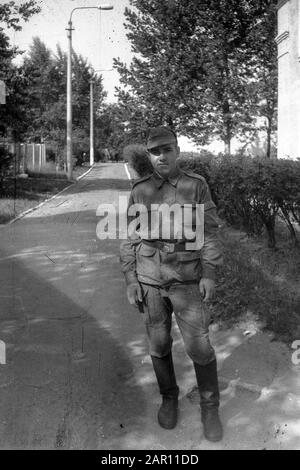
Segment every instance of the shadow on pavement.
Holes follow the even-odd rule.
[[[5,236],[6,252],[0,255],[0,338],[7,343],[7,365],[0,365],[0,424],[1,448],[90,449],[227,449],[296,448],[299,434],[298,423],[299,398],[291,393],[296,386],[280,375],[275,385],[275,392],[270,395],[263,390],[271,381],[263,379],[274,366],[270,361],[261,362],[262,392],[258,393],[240,390],[233,381],[221,392],[221,414],[225,428],[224,442],[212,445],[203,439],[197,398],[185,395],[196,384],[191,361],[185,354],[179,332],[174,330],[174,348],[175,366],[181,391],[179,424],[174,431],[168,432],[158,427],[155,416],[160,400],[147,351],[141,321],[126,301],[124,281],[118,263],[118,241],[112,240],[100,241],[96,239],[95,227],[97,223],[94,210],[83,209],[77,211],[65,209],[59,214],[41,216],[39,212],[8,227],[1,235]],[[221,335],[216,348],[218,356],[224,358],[220,373],[227,369],[236,370],[236,364],[247,369],[248,350],[236,342],[232,331]],[[93,194],[94,190],[108,189],[113,191],[122,188],[123,181],[107,179],[95,182],[96,189],[84,183],[81,190]]]
[[[111,179],[95,179],[89,178],[91,179],[84,179],[73,185],[69,187],[65,194],[78,194],[86,192],[90,192],[102,190],[130,191],[130,184],[129,180]]]
[[[140,388],[134,383],[127,384],[128,377],[132,375],[132,365],[125,349],[117,343],[106,329],[101,329],[95,319],[66,296],[51,285],[35,275],[20,262],[13,259],[1,262],[0,327],[0,337],[7,345],[7,365],[0,365],[0,419],[1,449],[104,449],[110,447],[110,439],[113,434],[116,445],[120,444],[129,426],[133,426],[136,416],[142,414],[145,407],[144,397]]]

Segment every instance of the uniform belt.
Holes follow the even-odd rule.
[[[166,253],[181,252],[186,250],[185,246],[186,242],[177,242],[171,243],[157,240],[153,241],[142,239],[142,243],[152,247],[157,248],[162,251]]]

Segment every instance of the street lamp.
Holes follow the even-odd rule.
[[[72,23],[72,15],[75,10],[89,9],[110,10],[114,9],[113,5],[103,4],[98,6],[92,7],[78,7],[74,8],[71,12],[67,30],[68,32],[68,45],[67,68],[67,143],[67,176],[70,181],[72,178],[72,30],[73,32]]]
[[[90,165],[91,167],[94,163],[94,120],[93,101],[93,86],[94,82],[92,78],[89,82],[90,84]]]

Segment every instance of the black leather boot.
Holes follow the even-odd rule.
[[[214,361],[204,366],[194,363],[195,372],[200,395],[201,417],[202,419],[204,435],[207,440],[214,442],[220,441],[223,436],[223,430],[218,411],[219,405],[219,392],[217,374],[217,368],[216,359]]]
[[[162,358],[151,356],[153,366],[162,398],[162,403],[158,412],[158,421],[160,426],[166,429],[172,429],[177,425],[178,405],[178,399],[179,389],[176,382],[172,357],[172,353],[170,353]]]

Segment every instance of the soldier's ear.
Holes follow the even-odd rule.
[[[180,153],[180,148],[177,144],[176,152],[177,150],[177,155],[181,154]]]

